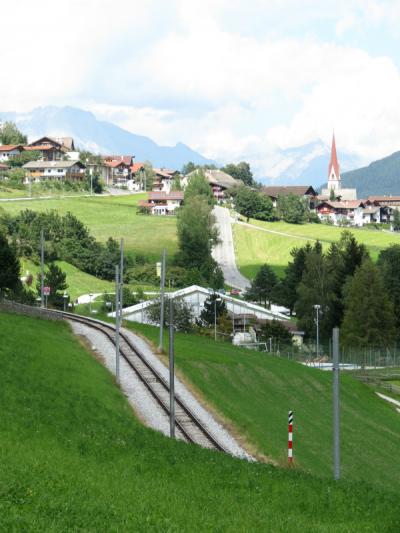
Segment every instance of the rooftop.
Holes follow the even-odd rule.
[[[22,168],[29,169],[36,169],[57,168],[66,169],[76,165],[80,166],[82,169],[86,167],[79,161],[74,161],[68,160],[66,161],[32,161],[25,164]]]
[[[299,185],[297,186],[267,186],[262,188],[261,191],[265,194],[269,196],[277,198],[280,194],[286,196],[290,194],[298,196],[310,195],[314,196],[318,195],[311,185]]]

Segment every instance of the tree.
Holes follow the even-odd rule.
[[[243,186],[237,189],[235,196],[235,206],[237,211],[242,215],[246,217],[247,221],[251,218],[255,218],[261,220],[273,220],[274,216],[273,209],[273,205],[271,199],[265,195],[256,191],[254,191],[247,187]]]
[[[217,264],[211,255],[212,245],[218,241],[218,232],[215,226],[215,219],[210,206],[204,196],[196,195],[186,201],[184,205],[179,211],[177,218],[178,246],[179,250],[175,258],[176,264],[187,269],[197,276],[200,276],[200,281],[208,284],[216,274]]]
[[[249,163],[243,161],[238,164],[234,164],[232,163],[225,166],[221,170],[234,178],[242,181],[246,185],[250,187],[255,187],[258,185],[254,180],[253,175],[251,171]]]
[[[245,295],[246,299],[263,303],[265,307],[270,307],[275,288],[278,282],[278,279],[275,273],[268,264],[263,264],[260,268]]]
[[[21,167],[25,164],[31,161],[35,161],[39,159],[40,159],[41,155],[39,152],[35,151],[25,151],[17,155],[11,156],[7,163],[10,167]]]
[[[292,345],[292,335],[286,326],[279,321],[274,319],[275,320],[267,321],[266,324],[261,328],[260,340],[268,343],[269,339],[272,338],[276,344],[277,343],[284,345]]]
[[[193,331],[194,323],[195,322],[191,307],[182,299],[177,298],[172,299],[173,311],[173,321],[174,329],[178,331],[187,332]],[[154,324],[160,324],[160,317],[161,303],[159,298],[156,298],[153,305],[150,306],[146,311],[146,316],[149,321]],[[164,304],[164,327],[169,326],[169,303],[170,299],[166,294]]]
[[[277,201],[277,211],[278,217],[282,219],[286,222],[293,224],[301,224],[305,222],[307,218],[307,214],[309,210],[308,206],[305,200],[302,198],[293,194],[287,195],[279,195]]]
[[[319,315],[320,335],[322,339],[330,338],[332,329],[331,316],[331,309],[334,296],[332,288],[332,282],[326,258],[322,253],[319,253],[314,250],[306,256],[305,267],[301,281],[297,288],[297,299],[295,305],[295,309],[299,327],[304,330],[309,337],[313,337],[316,331],[315,320],[316,316],[315,305],[320,305]]]
[[[362,264],[357,269],[353,277],[349,282],[346,288],[345,310],[341,333],[341,338],[343,345],[358,347],[377,346],[386,347],[392,345],[396,337],[394,307],[387,294],[381,274],[378,269],[369,258],[365,258]]]
[[[217,319],[217,324],[222,316],[227,315],[227,310],[225,302],[221,299],[216,293],[212,294],[205,300],[203,308],[200,315],[199,322],[202,326],[213,326],[215,322],[215,316]]]
[[[397,209],[394,210],[393,219],[393,230],[396,231],[400,231],[400,211]]]
[[[285,270],[285,278],[276,285],[274,292],[274,296],[277,302],[278,303],[288,308],[290,312],[290,315],[292,315],[297,298],[297,288],[301,281],[305,266],[306,257],[311,253],[312,249],[311,245],[308,242],[305,246],[298,248],[293,248],[290,253],[294,261],[289,262]]]
[[[0,127],[0,144],[9,145],[27,145],[27,136],[21,133],[18,129],[14,122],[7,121],[2,125]]]
[[[394,306],[394,312],[396,323],[396,328],[398,332],[398,339],[400,336],[400,245],[392,245],[380,252],[378,259],[377,264],[382,276],[387,293],[389,294]]]
[[[209,205],[215,205],[215,199],[210,185],[204,174],[201,170],[197,170],[196,173],[191,176],[188,184],[185,190],[185,202],[196,196],[203,196]]]
[[[14,291],[18,289],[20,285],[20,264],[14,249],[10,246],[6,237],[4,234],[0,233],[0,296],[7,291]]]
[[[48,298],[48,303],[56,307],[63,308],[63,295],[68,286],[66,282],[66,273],[61,270],[55,263],[50,263],[47,269],[44,274],[44,286],[50,287],[51,292]],[[41,293],[41,287],[40,276],[36,286],[39,296]]]
[[[194,164],[192,161],[190,161],[182,167],[182,171],[181,172],[183,176],[185,176],[197,169],[199,168],[199,166]]]

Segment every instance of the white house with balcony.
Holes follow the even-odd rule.
[[[148,210],[151,214],[156,215],[166,215],[173,214],[176,209],[180,207],[183,203],[184,199],[184,191],[172,191],[168,193],[159,191],[154,191],[148,193],[148,200],[140,201],[139,204],[140,207]]]
[[[32,161],[25,164],[22,168],[24,168],[26,172],[26,181],[37,182],[49,180],[58,181],[82,181],[85,177],[85,165],[79,161]]]

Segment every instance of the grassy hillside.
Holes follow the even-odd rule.
[[[266,222],[255,220],[250,220],[251,224],[269,231],[262,231],[245,226],[235,224],[233,228],[234,240],[237,264],[244,275],[250,278],[254,277],[261,264],[268,262],[279,275],[283,274],[284,268],[291,259],[290,252],[293,247],[302,246],[307,242],[315,242],[318,238],[326,250],[331,242],[339,241],[343,228],[336,227],[320,224],[308,224],[296,225],[283,222]],[[366,245],[373,259],[377,258],[380,250],[394,243],[400,243],[400,234],[368,229],[350,228],[358,241]]]
[[[63,215],[69,211],[87,225],[94,236],[99,240],[105,242],[110,236],[116,239],[124,238],[126,251],[130,252],[143,253],[155,261],[159,259],[164,246],[170,256],[176,251],[177,242],[176,231],[176,219],[172,217],[155,217],[136,214],[138,200],[145,198],[145,194],[123,196],[99,197],[57,198],[44,200],[1,202],[0,207],[11,213],[15,213],[23,209],[28,209],[44,211],[54,209]]]
[[[0,347],[0,407],[1,411],[0,438],[0,531],[68,531],[236,531],[395,531],[398,524],[399,497],[394,493],[375,490],[358,483],[328,482],[309,475],[261,464],[250,464],[225,455],[170,440],[142,426],[134,416],[124,397],[115,386],[111,376],[74,338],[66,325],[0,313],[2,340]]]
[[[400,189],[399,177],[400,169],[400,150],[389,156],[374,162],[365,167],[344,173],[342,176],[343,187],[357,187],[358,198],[365,198],[371,195],[400,195]]]
[[[213,340],[186,334],[177,334],[176,339],[176,349],[177,365],[209,402],[237,426],[250,442],[254,442],[263,454],[281,463],[286,463],[287,429],[287,411],[293,409],[295,413],[295,459],[298,467],[321,476],[330,476],[332,471],[332,455],[331,451],[332,435],[332,373],[306,367],[286,359],[242,349],[223,343],[216,344]],[[342,373],[341,396],[342,466],[344,479],[365,480],[372,484],[400,490],[400,478],[392,473],[400,469],[400,458],[397,452],[400,435],[400,416],[395,409],[377,397],[369,387],[355,380],[352,376]],[[156,342],[158,333],[155,327],[137,324],[132,326]]]

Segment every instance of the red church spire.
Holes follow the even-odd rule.
[[[331,152],[331,156],[329,164],[328,175],[328,180],[331,176],[332,172],[332,166],[337,179],[340,179],[340,171],[339,166],[336,149],[335,135],[333,134]]]

